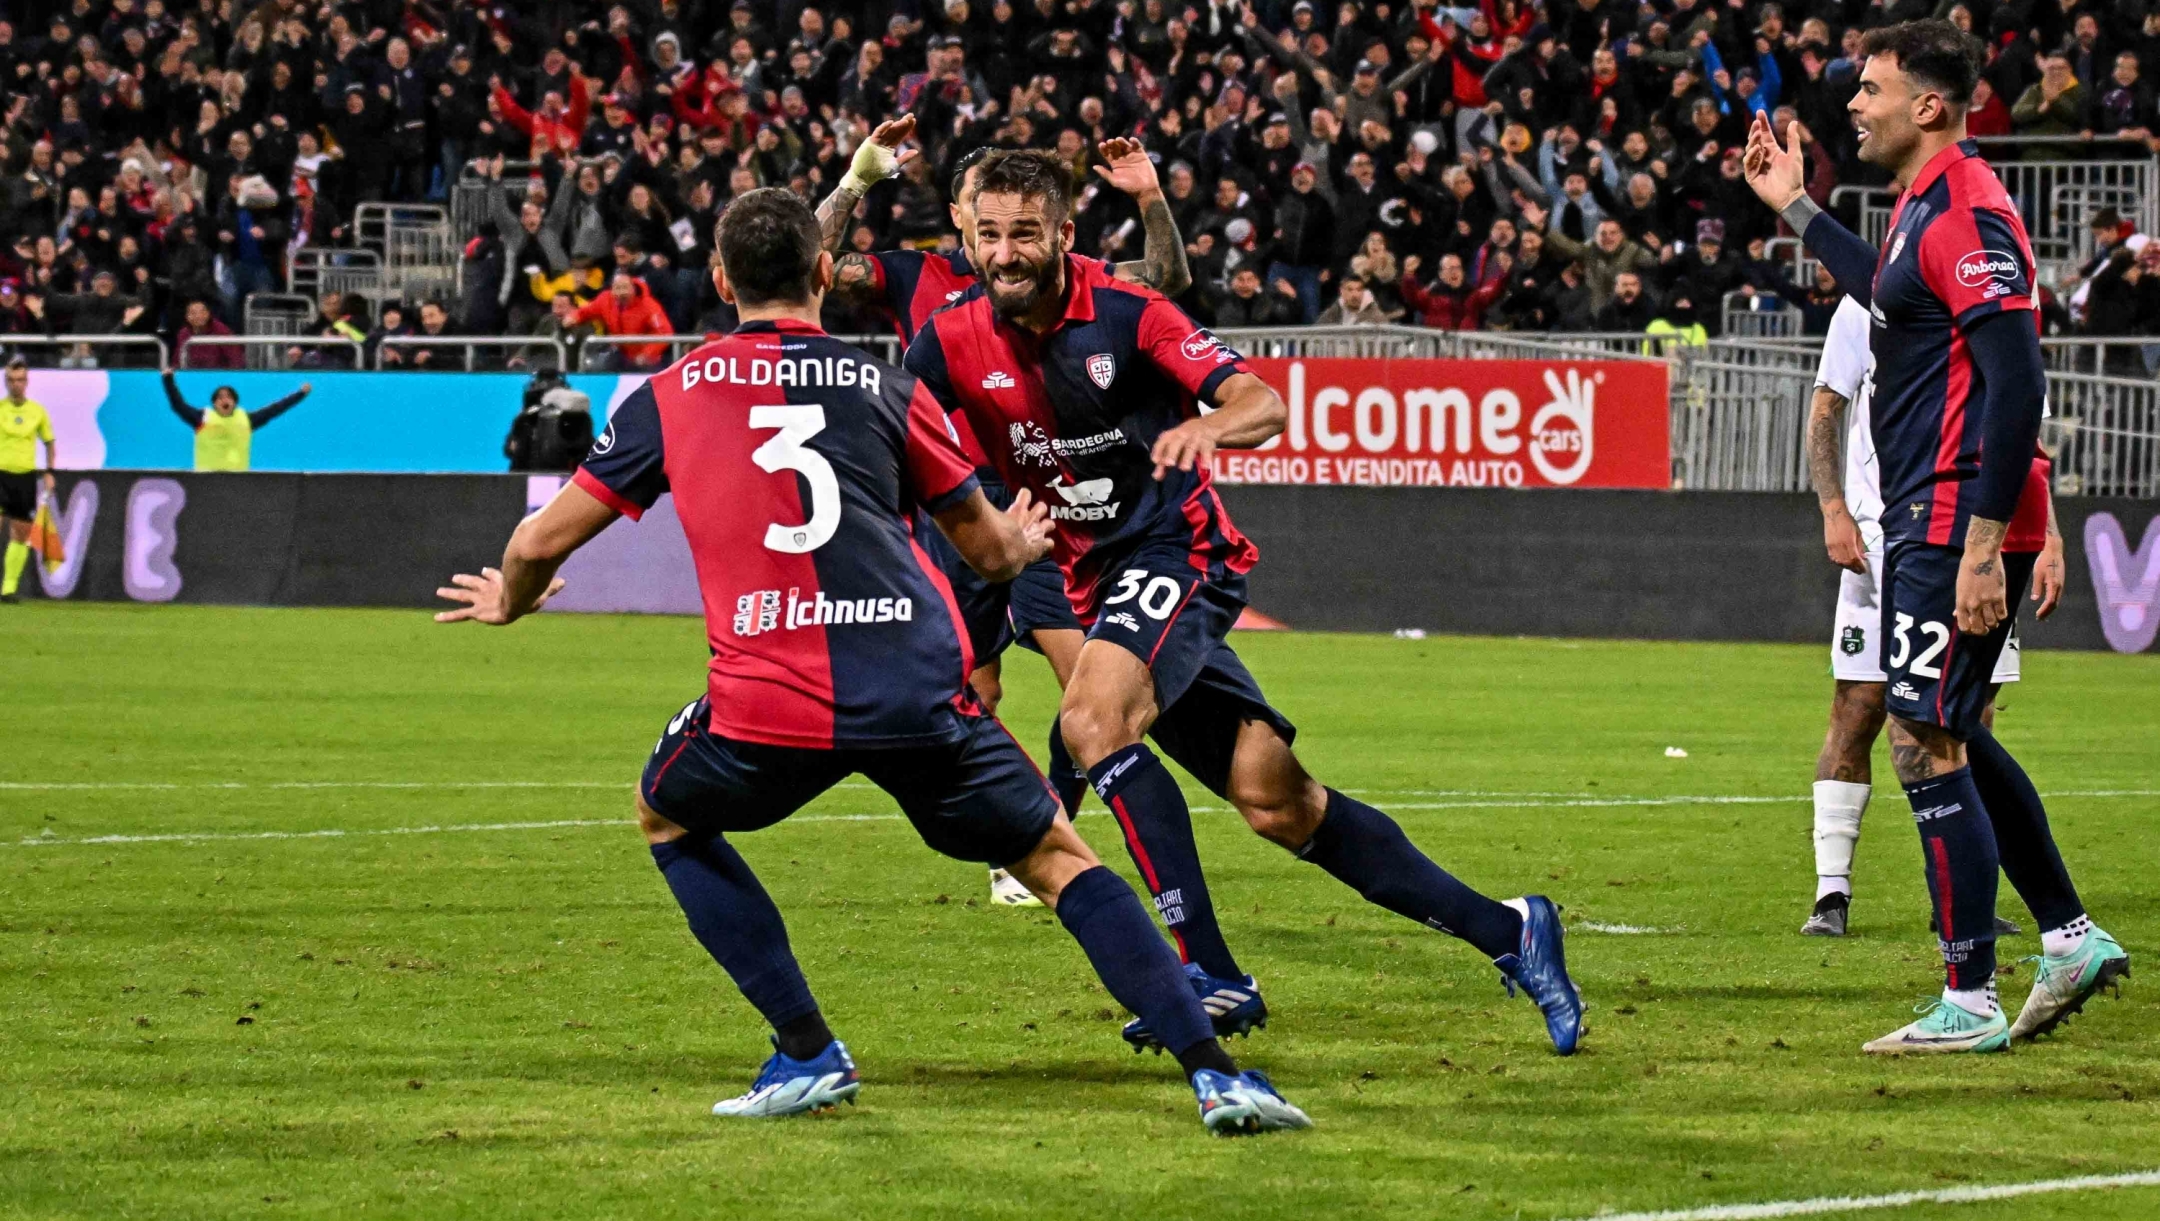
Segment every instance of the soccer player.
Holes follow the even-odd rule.
[[[18,357],[5,367],[6,398],[0,401],[0,521],[5,523],[7,535],[3,566],[0,570],[0,603],[19,602],[19,584],[31,553],[29,542],[37,506],[37,443],[43,442],[46,462],[41,481],[47,494],[53,492],[57,453],[49,415],[41,404],[27,398],[28,366]]]
[[[1866,384],[1870,322],[1866,308],[1847,296],[1833,316],[1818,369],[1806,441],[1811,477],[1821,505],[1828,557],[1843,569],[1830,656],[1835,687],[1826,740],[1818,759],[1813,795],[1817,883],[1814,909],[1799,931],[1810,936],[1842,936],[1847,932],[1852,894],[1850,875],[1862,817],[1871,796],[1871,750],[1885,723],[1880,576],[1883,564],[1880,488]],[[2006,553],[2040,552],[2032,571],[2036,619],[2052,614],[2062,592],[2062,540],[2053,515],[2049,459],[2037,457],[2003,547]],[[1993,690],[2021,678],[2020,652],[2014,623],[1993,671],[1989,702],[1981,717],[1992,728]],[[2019,927],[1997,914],[1994,918],[1997,935],[2017,934]],[[1983,765],[1974,775],[1988,798]]]
[[[1983,58],[1981,45],[1945,20],[1925,20],[1878,28],[1865,35],[1860,87],[1850,103],[1862,159],[1890,170],[1902,191],[1879,251],[1820,210],[1807,196],[1797,129],[1782,143],[1758,114],[1743,166],[1751,185],[1872,315],[1870,405],[1884,503],[1883,642],[1893,762],[1915,813],[1945,967],[1944,994],[1919,1020],[1864,1045],[1877,1054],[1995,1051],[2052,1029],[2128,971],[2127,953],[2086,916],[2029,779],[1981,721],[1988,677],[2007,640],[2018,604],[2005,591],[2025,584],[2031,557],[2005,553],[2003,541],[2031,473],[2046,383],[2034,309],[2033,259],[2019,213],[1966,134],[1965,115]],[[2040,923],[2044,951],[2031,993],[2014,1023],[2006,1022],[1995,995],[1994,906],[1998,863]],[[1994,774],[1986,796],[1978,780],[1984,770]]]
[[[499,570],[457,576],[441,596],[465,604],[437,619],[505,624],[539,608],[563,583],[553,575],[567,556],[622,515],[633,518],[672,491],[701,585],[711,654],[707,690],[669,722],[640,779],[635,810],[655,861],[699,939],[773,1028],[775,1049],[748,1093],[715,1105],[716,1115],[756,1117],[801,1113],[855,1098],[861,1082],[846,1047],[833,1036],[792,954],[779,910],[726,836],[769,827],[857,771],[891,793],[927,844],[946,855],[1005,866],[1057,912],[1115,998],[1167,1031],[1211,1132],[1309,1127],[1258,1071],[1240,1071],[1215,1039],[1206,1014],[1131,888],[1090,853],[1025,755],[968,688],[969,646],[948,586],[913,534],[919,505],[987,580],[1009,580],[1048,548],[1043,510],[1024,492],[1002,513],[987,502],[942,413],[911,377],[823,334],[816,321],[832,272],[809,207],[781,188],[738,196],[717,225],[717,290],[740,309],[743,326],[659,372],[622,403],[571,484],[514,532]]]
[[[959,158],[951,179],[951,215],[963,252],[941,257],[914,250],[845,253],[842,249],[858,201],[879,181],[892,176],[916,153],[903,147],[915,131],[913,115],[881,123],[856,150],[848,173],[817,210],[826,249],[836,255],[834,297],[856,304],[878,304],[890,315],[903,341],[911,340],[926,318],[962,297],[978,278],[969,248],[977,167],[990,148],[978,148]],[[928,548],[952,581],[973,639],[978,668],[970,678],[991,712],[1001,700],[1001,654],[1010,643],[1029,648],[1045,656],[1061,689],[1069,681],[1085,632],[1065,596],[1062,576],[1053,560],[1040,561],[1007,586],[979,582],[957,555],[933,537]],[[1115,138],[1097,146],[1104,163],[1094,168],[1101,179],[1132,197],[1142,211],[1145,229],[1143,259],[1114,264],[1114,275],[1174,296],[1191,284],[1183,243],[1153,163],[1137,141]],[[1050,775],[1069,812],[1076,813],[1086,788],[1054,722],[1049,737]],[[978,475],[994,504],[1010,497],[965,421],[958,425],[963,447],[978,463]],[[999,870],[991,870],[992,901],[1014,906],[1034,903],[1025,888]]]
[[[180,391],[174,374],[168,369],[161,378],[170,409],[195,432],[194,469],[198,471],[245,471],[251,468],[252,435],[295,406],[311,392],[311,383],[303,382],[297,391],[253,412],[240,410],[237,391],[229,384],[215,387],[209,411],[188,404]]]
[[[1111,278],[1099,264],[1066,256],[1073,232],[1069,172],[1049,154],[1006,151],[985,159],[976,191],[972,249],[985,278],[961,303],[929,318],[908,350],[907,365],[948,409],[964,413],[1009,487],[1031,489],[1048,505],[1070,603],[1089,630],[1059,710],[1066,743],[1124,832],[1129,848],[1217,1021],[1266,1011],[1255,984],[1233,959],[1216,924],[1182,792],[1144,736],[1238,809],[1253,829],[1387,909],[1471,942],[1538,1002],[1557,1049],[1572,1053],[1580,1034],[1581,1000],[1565,971],[1558,910],[1542,895],[1498,902],[1477,893],[1424,857],[1389,816],[1311,779],[1290,748],[1296,729],[1269,703],[1224,638],[1239,613],[1257,550],[1233,525],[1211,483],[1209,463],[1217,445],[1254,446],[1279,433],[1288,414],[1281,400],[1239,357],[1157,292]],[[1143,1018],[1125,1033],[1139,1047],[1154,1037]]]

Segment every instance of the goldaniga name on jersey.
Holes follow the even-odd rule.
[[[820,590],[809,601],[801,598],[798,587],[787,589],[784,601],[778,589],[754,591],[738,597],[733,626],[736,636],[747,637],[775,630],[796,630],[804,627],[913,621],[913,603],[910,597],[830,599]]]
[[[868,361],[841,356],[764,359],[714,355],[702,361],[688,361],[681,366],[681,388],[686,391],[703,382],[758,386],[860,386],[869,394],[879,394],[882,374],[878,366]]]

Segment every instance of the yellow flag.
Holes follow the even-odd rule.
[[[33,522],[29,545],[40,557],[47,573],[56,572],[65,560],[65,551],[61,536],[47,500],[41,496]]]

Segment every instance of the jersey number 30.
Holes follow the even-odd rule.
[[[797,471],[805,478],[809,492],[809,520],[801,525],[768,524],[764,540],[765,548],[788,554],[804,554],[820,548],[835,535],[841,516],[841,498],[836,474],[826,458],[804,444],[826,427],[826,418],[822,405],[760,405],[751,407],[748,423],[752,429],[779,429],[777,434],[753,451],[753,462],[766,472]]]

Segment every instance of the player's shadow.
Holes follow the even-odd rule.
[[[1170,1056],[1136,1055],[1120,1049],[1105,1049],[1101,1055],[1088,1057],[1077,1056],[1021,1060],[1001,1065],[958,1063],[888,1063],[878,1067],[879,1076],[895,1085],[1012,1085],[1048,1082],[1103,1085],[1179,1083],[1183,1077],[1176,1060]]]

